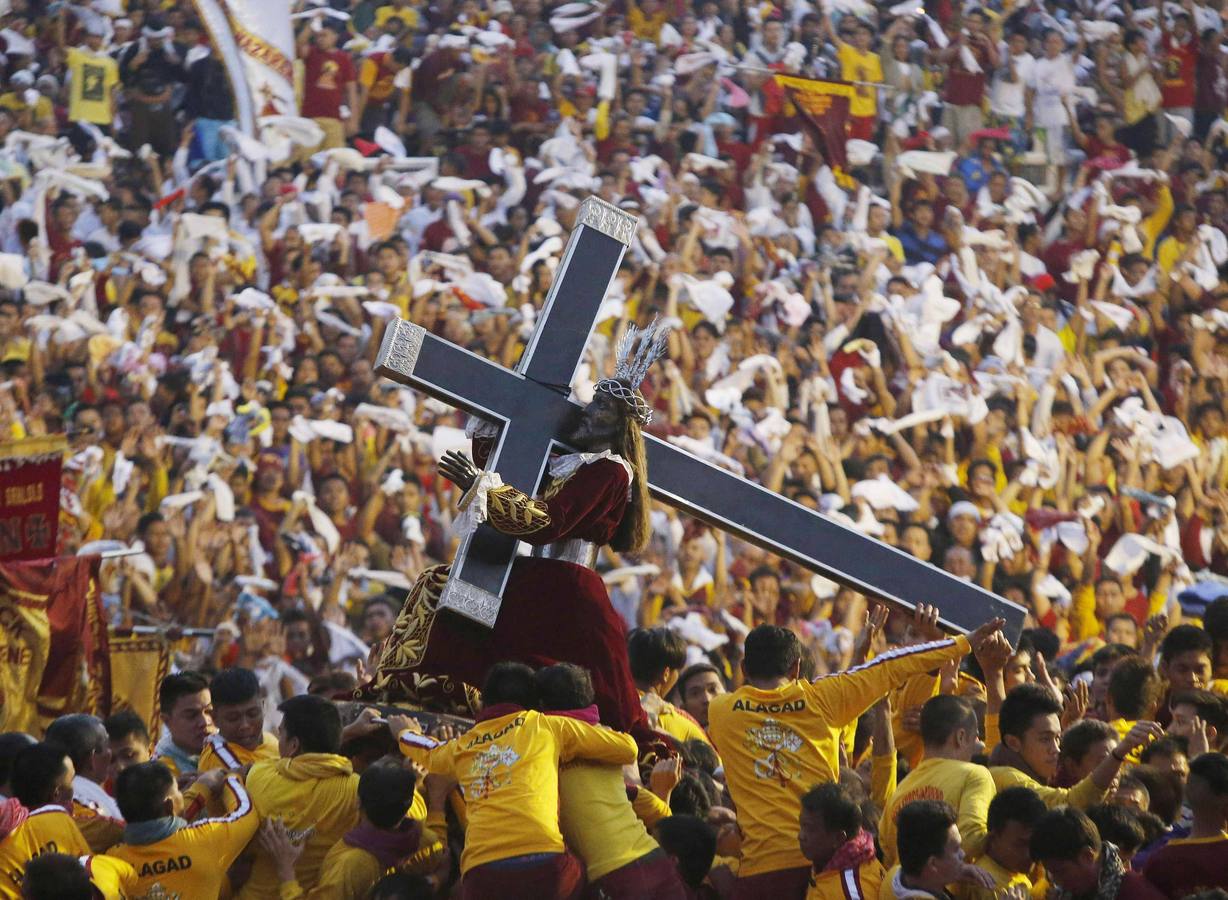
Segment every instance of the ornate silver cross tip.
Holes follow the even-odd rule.
[[[582,202],[576,224],[588,226],[628,246],[632,244],[638,224],[638,217],[594,196],[590,196]]]
[[[410,375],[414,370],[426,333],[423,327],[401,319],[394,319],[387,326],[376,361],[376,370],[387,370],[404,375]]]

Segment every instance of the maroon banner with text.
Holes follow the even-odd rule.
[[[62,434],[0,443],[0,561],[27,560],[56,556],[59,514],[61,470],[66,441]]]

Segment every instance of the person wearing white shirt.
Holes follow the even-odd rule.
[[[1072,55],[1062,53],[1064,42],[1060,32],[1052,29],[1046,32],[1043,44],[1045,56],[1035,61],[1028,86],[1031,90],[1034,126],[1046,132],[1046,153],[1050,165],[1063,169],[1067,163],[1066,138],[1068,126],[1068,114],[1065,107],[1066,99],[1076,87],[1076,76]],[[1081,52],[1081,44],[1075,49],[1074,57]]]
[[[998,120],[1024,121],[1024,130],[1031,130],[1028,120],[1031,116],[1030,99],[1028,88],[1032,79],[1035,60],[1027,51],[1028,39],[1025,32],[1013,32],[1005,43],[1001,54],[1003,62],[994,73],[990,98],[990,112]]]

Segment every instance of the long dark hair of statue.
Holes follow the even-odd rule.
[[[651,529],[650,517],[651,503],[647,480],[646,452],[640,424],[629,414],[623,417],[623,428],[612,450],[632,466],[634,477],[631,484],[631,500],[614,536],[610,542],[610,548],[621,553],[637,553],[643,550],[649,540]]]

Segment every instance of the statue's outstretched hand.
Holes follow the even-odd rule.
[[[442,476],[456,485],[463,491],[467,491],[473,484],[477,477],[477,471],[469,458],[459,451],[452,450],[445,453],[438,465],[438,471]]]

